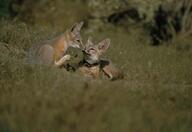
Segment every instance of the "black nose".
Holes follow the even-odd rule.
[[[83,53],[87,53],[85,49],[82,50]]]
[[[85,51],[87,50],[82,50],[83,54],[88,55],[90,54]]]

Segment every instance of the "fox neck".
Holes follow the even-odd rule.
[[[100,61],[101,60],[97,58],[100,58],[96,56],[92,56],[90,57],[84,56],[84,60],[91,65],[98,64]]]
[[[91,67],[95,66],[99,66],[100,64],[100,62],[91,63],[85,59],[81,60],[83,61],[80,61],[79,65],[82,66]]]
[[[94,65],[100,63],[98,61],[88,60],[86,60],[87,63],[91,65]]]
[[[71,32],[67,30],[63,35],[63,43],[66,51],[70,46],[70,44],[72,40],[72,36]]]
[[[58,44],[55,46],[59,48],[57,49],[61,49],[59,50],[62,51],[64,54],[70,46],[70,44],[72,40],[72,36],[70,32],[68,31],[67,31],[59,37]]]
[[[55,60],[59,60],[66,52],[67,50],[70,46],[70,41],[72,41],[72,37],[70,33],[71,32],[67,32],[65,33],[60,36],[55,40],[55,44],[53,45],[55,52],[54,56]]]

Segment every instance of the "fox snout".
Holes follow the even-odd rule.
[[[86,50],[82,50],[84,58],[84,60],[90,64],[94,64],[99,62],[100,61],[100,57],[99,54],[95,53],[95,54],[87,52]]]
[[[79,44],[72,44],[71,47],[76,48],[81,48]]]

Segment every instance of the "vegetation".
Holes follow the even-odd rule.
[[[167,41],[171,40],[173,41],[176,39],[183,39],[188,36],[192,34],[192,1],[190,0],[186,0],[180,1],[174,0],[170,3],[167,2],[161,5],[156,13],[154,20],[155,20],[154,25],[151,31],[151,35],[153,39],[154,44],[158,44],[162,42],[163,41]]]
[[[121,2],[127,2],[122,0],[115,0],[109,4],[104,16],[94,15],[97,11],[94,5],[88,2],[101,2],[94,0],[89,1],[83,0],[67,0],[64,2],[60,0],[53,1],[49,0],[41,0],[36,2],[29,0],[20,3],[16,2],[18,11],[14,17],[6,18],[2,18],[0,22],[0,126],[0,131],[7,132],[17,131],[24,132],[44,131],[49,132],[57,131],[94,132],[138,131],[147,132],[151,131],[168,132],[172,131],[177,132],[186,132],[191,131],[192,127],[192,66],[192,50],[191,46],[192,40],[191,36],[189,32],[191,9],[184,12],[190,17],[183,17],[179,20],[186,24],[178,32],[174,26],[174,14],[179,15],[181,7],[175,11],[166,4],[162,4],[162,9],[165,14],[170,13],[169,19],[170,21],[166,27],[166,33],[177,34],[167,41],[159,41],[164,45],[158,46],[151,46],[150,32],[154,31],[158,31],[154,19],[160,7],[151,5],[155,11],[148,17],[142,17],[149,13],[138,13],[138,19],[128,15],[122,15],[128,7],[122,7]],[[106,56],[112,60],[125,74],[124,80],[110,81],[105,79],[91,80],[84,78],[77,73],[51,67],[36,65],[31,65],[27,63],[27,57],[29,48],[34,44],[42,40],[51,38],[59,34],[69,27],[75,22],[81,20],[85,20],[86,24],[82,33],[83,38],[85,43],[88,36],[93,36],[93,40],[97,42],[107,37],[111,39],[111,44]],[[73,58],[70,63],[73,63],[81,57],[81,52],[71,49],[70,53],[75,56],[77,52],[79,58]],[[182,37],[177,37],[184,33],[189,34]],[[114,8],[114,2],[119,8]],[[187,8],[190,5],[188,0]],[[131,10],[131,14],[136,11]],[[172,26],[175,30],[170,30]],[[140,8],[144,7],[137,4]],[[105,4],[99,4],[101,7]]]

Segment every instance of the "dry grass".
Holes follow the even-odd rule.
[[[0,131],[11,132],[11,131],[30,132],[40,132],[44,131],[49,132],[58,131],[93,132],[117,132],[138,131],[147,132],[151,131],[180,132],[190,131],[192,128],[192,77],[192,63],[191,59],[192,55],[191,45],[192,39],[189,38],[184,41],[177,41],[174,45],[167,47],[168,46],[153,47],[149,45],[149,41],[145,34],[136,30],[128,32],[109,25],[93,33],[89,33],[85,29],[83,33],[85,38],[89,35],[93,35],[96,42],[107,37],[112,38],[112,44],[106,56],[125,72],[125,79],[112,82],[105,80],[88,80],[75,73],[71,73],[67,72],[63,69],[56,69],[51,67],[37,66],[33,66],[26,63],[27,53],[29,47],[33,44],[41,40],[55,35],[51,28],[41,28],[24,24],[1,21],[2,29],[0,32],[0,96]]]

